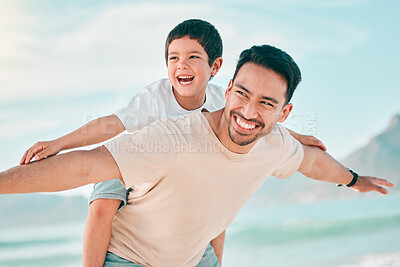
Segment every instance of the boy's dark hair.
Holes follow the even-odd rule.
[[[275,47],[267,45],[263,45],[259,46],[253,46],[249,49],[244,50],[240,55],[233,78],[234,80],[240,68],[246,63],[251,62],[263,67],[271,70],[281,75],[285,79],[287,83],[286,98],[286,105],[290,101],[297,86],[301,80],[301,74],[300,70],[298,66],[292,58],[292,57],[285,52]]]
[[[181,37],[187,36],[191,39],[197,40],[207,53],[209,60],[209,66],[211,67],[214,62],[218,57],[222,57],[223,46],[221,37],[216,28],[211,24],[209,22],[198,19],[191,19],[183,21],[179,24],[173,29],[171,30],[166,39],[165,46],[165,58],[168,63],[168,52],[169,46],[173,40],[183,38]]]

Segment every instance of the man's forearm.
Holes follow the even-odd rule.
[[[304,148],[304,159],[298,171],[310,178],[322,181],[348,185],[351,182],[355,183],[350,187],[357,192],[363,192],[376,191],[383,194],[387,194],[389,192],[382,186],[390,187],[394,187],[394,185],[386,180],[374,177],[366,176],[359,176],[358,179],[353,179],[353,174],[328,154],[321,150],[314,147],[303,146]]]
[[[299,168],[299,172],[310,178],[318,180],[323,181],[341,184],[348,184],[352,179],[352,174],[342,165],[327,153],[321,150],[314,147],[307,146],[303,146],[304,150],[304,157],[303,162]]]
[[[76,151],[51,157],[41,161],[25,165],[15,167],[0,173],[0,194],[30,193],[37,192],[55,192],[79,187],[90,183],[108,180],[121,176],[118,168],[110,153],[103,147],[90,151]]]

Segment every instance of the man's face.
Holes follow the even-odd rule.
[[[169,79],[174,89],[174,94],[178,101],[183,97],[191,97],[202,96],[204,100],[204,94],[209,80],[211,76],[217,74],[213,72],[213,68],[208,65],[209,58],[206,52],[197,40],[190,39],[187,35],[184,37],[179,39],[173,40],[169,46],[167,62],[168,72]]]
[[[250,62],[243,65],[238,72],[234,82],[230,81],[225,95],[227,102],[224,111],[224,117],[227,124],[227,128],[229,136],[232,142],[239,146],[254,145],[259,138],[271,132],[276,122],[283,122],[289,114],[292,108],[291,104],[285,105],[285,95],[287,87],[287,82],[282,76],[273,71]]]

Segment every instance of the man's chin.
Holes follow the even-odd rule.
[[[258,136],[259,135],[251,136],[247,136],[245,137],[238,134],[234,135],[231,134],[231,132],[229,132],[229,135],[232,142],[239,146],[246,146],[251,144],[255,142],[259,139]]]

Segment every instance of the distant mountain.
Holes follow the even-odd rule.
[[[394,183],[397,187],[389,190],[391,194],[400,194],[400,115],[396,115],[392,119],[389,125],[385,131],[377,136],[371,139],[368,144],[353,153],[345,159],[340,162],[346,166],[353,169],[361,175],[369,175],[387,179]],[[311,202],[327,200],[369,196],[379,194],[374,192],[361,195],[359,193],[344,187],[337,187],[329,183],[312,181],[299,173],[297,173],[289,179],[281,181],[272,177],[268,179],[256,193],[250,201],[249,205],[260,204],[264,205],[267,204],[276,205],[281,203],[300,202]]]
[[[370,140],[369,144],[356,151],[343,161],[345,165],[357,170],[360,174],[364,174],[386,178],[399,185],[400,179],[400,114],[393,117],[388,127],[384,132]]]

